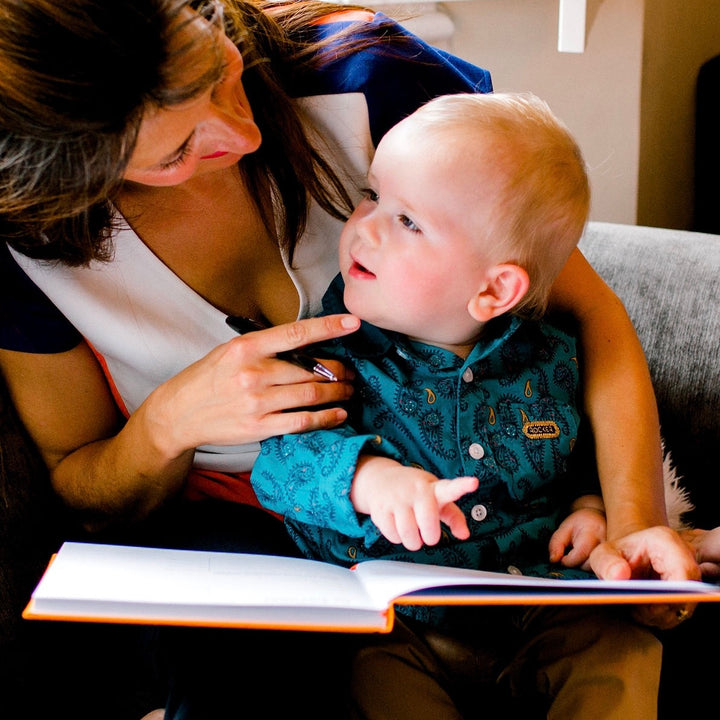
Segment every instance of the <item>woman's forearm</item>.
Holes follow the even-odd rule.
[[[38,448],[48,468],[55,491],[66,506],[78,512],[78,516],[90,526],[143,517],[181,487],[189,467],[192,454],[163,448],[152,439],[164,436],[160,428],[151,429],[148,424],[153,414],[142,408],[126,423],[120,415],[102,371],[89,347],[83,343],[66,352],[48,355],[0,351],[0,367],[19,417]]]
[[[193,451],[189,450],[176,457],[167,457],[158,448],[153,446],[142,420],[142,411],[138,411],[116,435],[84,445],[65,457],[51,472],[53,487],[66,505],[77,511],[88,529],[99,529],[112,523],[141,520],[181,490],[192,465]]]
[[[654,394],[643,352],[628,319],[626,332],[615,332],[620,320],[608,324],[604,340],[598,329],[589,332],[582,325],[581,334],[584,349],[585,380],[584,395],[585,407],[594,430],[598,468],[608,520],[608,538],[621,536],[641,528],[666,523],[662,482],[662,461],[658,415]]]
[[[666,522],[662,481],[662,460],[658,414],[652,383],[643,351],[635,330],[620,300],[592,269],[580,253],[576,251],[554,287],[551,302],[554,307],[573,312],[579,322],[582,353],[584,405],[594,433],[598,469],[608,520],[608,538],[618,537],[642,528]]]

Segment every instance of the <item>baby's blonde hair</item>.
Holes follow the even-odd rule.
[[[493,216],[491,227],[481,229],[479,239],[493,244],[493,256],[500,262],[514,263],[524,268],[530,277],[530,289],[512,312],[526,316],[538,316],[544,312],[551,286],[581,237],[589,213],[590,191],[586,168],[580,149],[568,129],[552,112],[547,104],[532,94],[495,93],[445,95],[429,102],[416,112],[417,119],[428,129],[443,135],[450,133],[457,139],[458,131],[469,141],[452,144],[467,158],[473,158],[473,137],[483,140],[482,152],[477,155],[478,162],[491,162],[500,169],[499,176],[505,179],[499,190],[502,200]]]

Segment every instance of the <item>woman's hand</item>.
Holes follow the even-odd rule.
[[[699,565],[703,577],[715,579],[720,577],[720,526],[710,530],[698,529],[681,530],[680,535],[687,544]]]
[[[346,412],[336,407],[320,407],[338,403],[352,394],[347,371],[337,362],[327,364],[339,378],[339,382],[320,382],[315,375],[274,357],[275,353],[351,333],[359,326],[359,320],[349,315],[305,320],[232,339],[157,388],[126,421],[120,414],[96,356],[84,342],[67,352],[48,355],[0,351],[0,366],[21,420],[41,452],[50,471],[53,486],[66,505],[80,512],[91,529],[120,519],[140,519],[181,490],[193,461],[194,448],[202,444],[237,444],[261,440],[271,435],[330,426],[343,421]]]
[[[665,580],[700,580],[700,570],[688,546],[676,532],[669,527],[657,526],[636,531],[597,546],[590,556],[590,562],[593,570],[600,578],[618,580],[633,578],[653,578]],[[663,629],[672,628],[692,615],[696,605],[683,604],[679,605],[654,603],[633,607],[633,614],[638,622]]]
[[[279,353],[300,348],[351,333],[359,327],[360,321],[352,315],[336,315],[299,321],[245,334],[221,345],[154,391],[145,403],[146,420],[154,435],[161,439],[168,458],[200,445],[233,445],[259,441],[271,436],[332,427],[346,420],[346,410],[333,406],[348,399],[352,393],[349,371],[339,362],[322,360],[338,378],[338,382],[328,382],[308,371],[274,356]]]

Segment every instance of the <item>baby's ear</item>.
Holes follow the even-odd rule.
[[[529,286],[529,277],[527,271],[515,264],[507,263],[493,266],[487,273],[483,287],[472,297],[468,304],[468,313],[479,322],[486,322],[512,309],[525,295]]]

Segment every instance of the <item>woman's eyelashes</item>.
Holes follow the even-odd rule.
[[[169,161],[160,164],[160,168],[163,170],[170,170],[180,166],[184,163],[190,154],[192,147],[192,143],[188,140],[180,149],[176,157]]]

